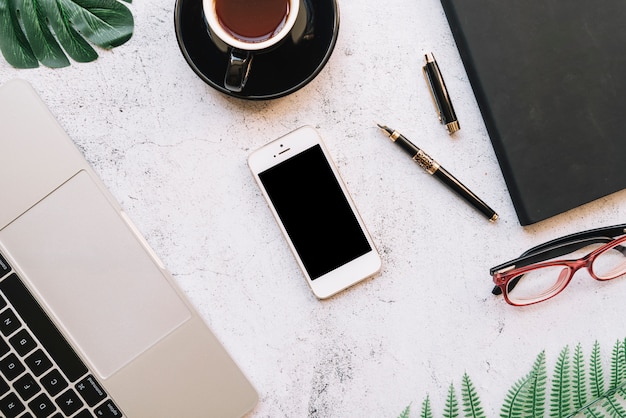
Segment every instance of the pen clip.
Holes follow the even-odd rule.
[[[423,70],[423,74],[427,83],[429,87],[429,92],[437,115],[440,122],[443,123],[441,111],[439,104],[435,95],[435,88],[433,84],[430,73],[428,69],[428,65],[424,65],[422,69]],[[436,68],[438,72],[438,67],[436,67]]]

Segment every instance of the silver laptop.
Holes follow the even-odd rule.
[[[14,79],[0,88],[0,417],[126,417],[133,418],[242,417],[258,403],[256,391],[199,316],[119,205],[28,83]]]

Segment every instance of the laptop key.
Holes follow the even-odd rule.
[[[117,407],[111,400],[108,400],[94,410],[95,416],[99,418],[117,418],[122,417],[122,413]]]
[[[1,253],[0,255],[0,277],[4,276],[5,275],[11,271],[11,268],[2,255]]]
[[[25,368],[21,362],[15,354],[11,353],[2,360],[0,362],[0,372],[5,376],[7,380],[12,381],[24,372]]]
[[[107,395],[92,375],[88,375],[88,376],[76,384],[75,387],[78,392],[90,407],[94,406],[104,399]]]
[[[77,380],[87,373],[87,368],[47,315],[16,274],[13,273],[0,282],[0,289],[19,315],[26,323],[34,335],[42,344],[50,356],[63,372],[72,382]]]
[[[78,411],[84,404],[80,398],[73,389],[70,389],[65,392],[55,399],[55,401],[61,410],[68,416],[69,416]]]
[[[73,417],[74,418],[94,418],[94,415],[89,412],[87,409],[83,410]]]
[[[50,398],[45,395],[45,393],[41,393],[41,394],[28,403],[28,405],[37,418],[47,418],[57,409],[53,403]]]
[[[0,313],[0,331],[4,336],[8,336],[14,332],[19,328],[20,328],[21,324],[12,310],[8,309]]]
[[[19,355],[23,357],[37,346],[36,342],[28,332],[26,329],[22,329],[17,333],[9,339],[9,341]]]
[[[46,355],[41,349],[37,349],[24,360],[26,364],[30,369],[33,374],[38,377],[52,367],[52,363]]]
[[[1,376],[0,378],[0,397],[6,393],[10,388],[9,386]]]
[[[0,338],[0,358],[9,352],[10,348],[8,344],[3,340],[5,339]]]
[[[13,385],[16,390],[23,400],[27,401],[34,396],[39,392],[41,388],[34,378],[28,373],[18,379]]]
[[[47,374],[41,378],[41,383],[49,394],[54,397],[69,385],[58,370],[54,369]]]
[[[22,412],[25,410],[25,406],[19,399],[15,393],[11,393],[7,395],[7,396],[0,400],[0,410],[6,418],[14,418],[18,416]]]

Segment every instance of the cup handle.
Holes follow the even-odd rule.
[[[224,80],[224,84],[227,89],[234,92],[241,92],[247,81],[253,56],[249,51],[245,51],[234,48],[231,48],[229,60]]]

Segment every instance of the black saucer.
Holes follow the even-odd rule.
[[[180,48],[186,60],[196,74],[208,84],[218,90],[234,97],[257,100],[278,98],[298,90],[315,78],[325,65],[333,50],[337,39],[339,26],[339,12],[336,0],[305,0],[312,11],[313,23],[307,30],[312,30],[314,35],[301,40],[297,46],[288,40],[270,52],[255,55],[248,81],[242,92],[235,93],[226,89],[223,85],[228,56],[214,45],[209,36],[203,16],[201,0],[177,0],[174,17],[176,33]]]

